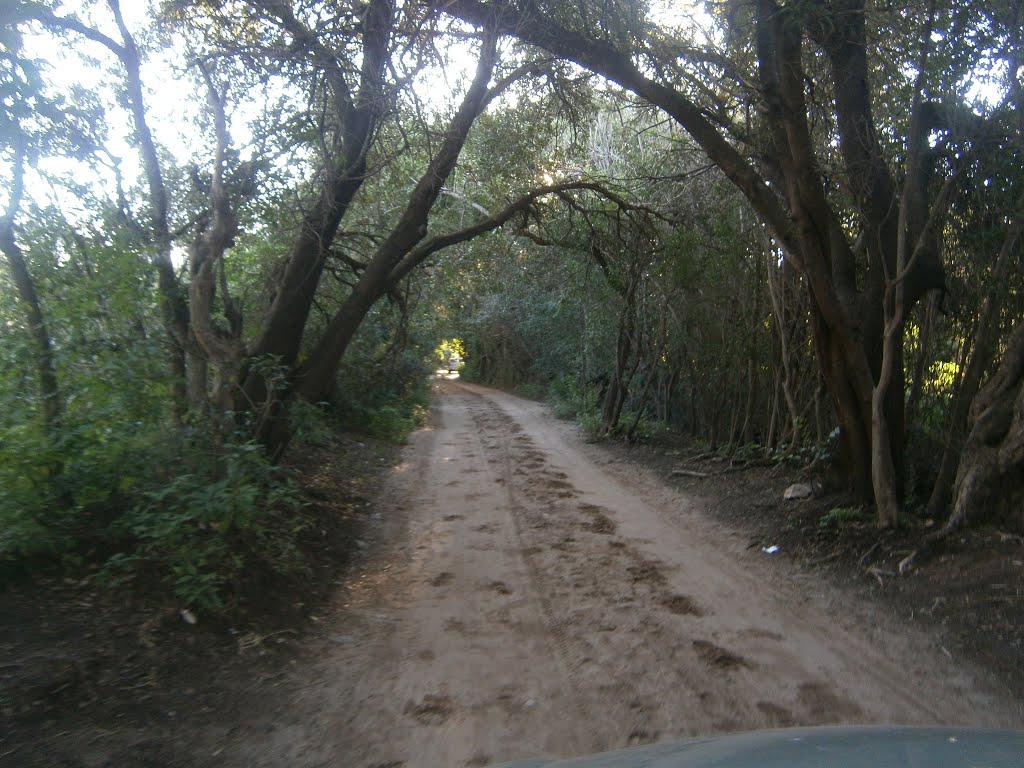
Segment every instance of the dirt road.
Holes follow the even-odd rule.
[[[908,632],[899,619],[858,604],[807,576],[792,575],[771,557],[705,519],[693,503],[642,472],[579,440],[571,426],[555,421],[542,405],[459,382],[442,382],[432,427],[416,435],[386,492],[380,539],[324,626],[312,671],[296,671],[296,687],[260,733],[235,733],[229,750],[240,764],[371,768],[476,766],[536,755],[565,756],[690,735],[806,724],[880,722],[1022,726],[1021,706],[985,693],[969,670],[956,667],[929,638]]]

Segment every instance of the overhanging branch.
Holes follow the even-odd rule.
[[[566,202],[571,191],[591,191],[611,201],[621,210],[650,212],[645,208],[632,203],[598,182],[578,180],[539,187],[529,191],[507,205],[503,209],[460,230],[431,238],[407,254],[392,271],[388,279],[388,287],[394,287],[416,267],[432,255],[448,247],[471,240],[501,227],[518,214],[530,211],[539,199],[552,195]],[[527,231],[520,231],[519,234],[544,245],[548,242]]]

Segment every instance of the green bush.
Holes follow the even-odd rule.
[[[650,442],[664,438],[672,432],[670,426],[664,422],[647,416],[643,416],[636,422],[636,427],[632,432],[630,439],[637,442]],[[620,421],[624,431],[632,427],[636,416],[634,412],[624,413]]]
[[[153,482],[154,468],[168,466],[175,446],[149,424],[107,422],[110,426],[102,427],[87,423],[75,423],[70,420],[56,440],[47,440],[44,431],[30,423],[0,426],[0,544],[0,571],[9,574],[77,565],[91,551],[106,550],[115,543],[108,526],[133,504],[141,489]]]
[[[345,428],[376,438],[400,444],[405,442],[410,433],[424,424],[428,413],[430,376],[433,372],[430,362],[407,350],[397,354],[386,355],[375,361],[369,361],[358,351],[349,356],[339,371],[337,389],[334,405],[339,424]]]
[[[57,458],[42,437],[42,430],[31,423],[9,425],[0,432],[0,499],[0,563],[8,563],[21,559],[28,559],[42,555],[55,555],[61,547],[55,534],[43,522],[55,502],[52,473]]]
[[[551,404],[556,417],[564,419],[579,419],[581,423],[585,420],[592,421],[595,416],[600,422],[600,409],[598,403],[597,390],[592,387],[582,385],[577,376],[566,375],[555,379],[549,386],[548,391]]]
[[[406,402],[377,406],[369,405],[358,405],[350,407],[344,424],[354,431],[376,439],[384,440],[397,444],[404,444],[411,433],[423,425],[426,421],[428,410],[426,402]]]
[[[524,398],[541,401],[546,400],[548,396],[548,387],[542,384],[534,382],[527,382],[515,387],[516,394]]]
[[[110,524],[137,501],[141,489],[153,484],[155,473],[172,462],[177,450],[177,437],[166,430],[169,407],[162,342],[123,327],[106,315],[96,324],[72,312],[81,300],[95,309],[95,293],[77,280],[60,287],[65,300],[49,305],[55,316],[54,360],[63,396],[58,420],[47,427],[33,369],[34,357],[20,321],[12,318],[0,324],[0,397],[6,406],[0,410],[0,575],[7,577],[30,575],[38,570],[73,569],[85,561],[107,558],[118,544]],[[114,302],[116,290],[104,294]]]
[[[851,525],[871,522],[871,516],[860,507],[836,507],[831,509],[822,516],[819,521],[819,527],[824,528],[835,527],[839,528]]]
[[[335,431],[334,418],[327,409],[325,404],[314,404],[298,398],[292,405],[290,411],[290,416],[294,430],[293,439],[301,443],[317,447],[327,447],[333,444]]]
[[[803,466],[828,459],[832,454],[835,448],[835,441],[831,438],[822,443],[813,443],[801,446],[795,446],[788,444],[780,444],[772,454],[772,460],[778,464],[787,464],[797,466]]]
[[[163,581],[186,606],[212,614],[225,609],[229,586],[236,583],[247,565],[257,562],[279,572],[290,572],[301,565],[294,539],[298,531],[293,524],[286,533],[282,529],[300,506],[297,492],[283,468],[269,464],[258,445],[248,443],[233,446],[220,460],[209,462],[221,469],[214,478],[200,473],[183,473],[143,495],[145,499],[119,520],[118,528],[135,542],[134,549],[111,557],[107,564],[108,575],[116,576],[128,570],[147,570],[160,574]]]
[[[596,438],[601,436],[603,428],[603,420],[599,411],[593,410],[588,410],[577,414],[577,421],[587,436],[591,438]]]

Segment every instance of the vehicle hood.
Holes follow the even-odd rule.
[[[769,730],[671,742],[562,760],[546,758],[533,759],[503,764],[500,768],[957,768],[1024,768],[1024,732],[948,727],[836,726],[830,727]]]

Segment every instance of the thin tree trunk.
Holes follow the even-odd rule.
[[[872,391],[872,479],[879,527],[892,527],[898,523],[901,504],[897,482],[897,468],[893,454],[893,440],[890,431],[888,401],[892,384],[897,377],[904,379],[902,349],[904,321],[908,310],[906,279],[929,241],[928,234],[938,218],[944,215],[951,185],[948,181],[933,208],[928,221],[914,243],[910,229],[911,205],[916,186],[910,181],[921,177],[920,169],[925,141],[924,126],[921,116],[926,65],[931,46],[931,30],[934,5],[930,10],[921,43],[908,135],[907,179],[900,196],[895,267],[891,273],[885,260],[885,290],[882,303],[884,319],[881,362],[878,377]]]
[[[151,209],[151,226],[155,248],[153,263],[157,271],[161,313],[168,340],[166,346],[171,383],[172,417],[176,426],[181,426],[188,406],[186,348],[189,336],[187,303],[176,275],[171,256],[172,242],[169,221],[169,201],[156,146],[148,123],[141,76],[141,59],[136,43],[123,19],[119,0],[108,0],[122,38],[122,45],[107,45],[120,59],[125,72],[125,84],[136,137],[142,156],[144,173],[147,180]]]
[[[752,418],[754,401],[756,396],[756,371],[754,359],[751,357],[748,362],[748,385],[746,403],[742,430],[743,440],[744,444],[751,444],[753,441],[753,431]]]
[[[63,404],[56,371],[53,345],[36,289],[22,251],[17,243],[14,230],[14,219],[20,206],[24,185],[23,151],[19,151],[15,159],[13,171],[14,175],[8,207],[0,223],[0,249],[4,254],[23,309],[27,328],[34,345],[35,364],[42,406],[42,414],[48,438],[53,442],[59,435]],[[59,467],[50,469],[53,474],[59,473]]]
[[[616,345],[616,364],[612,374],[602,413],[602,434],[611,436],[617,432],[622,408],[628,394],[629,378],[627,367],[635,354],[636,296],[640,281],[640,275],[638,271],[632,274],[628,286],[622,294],[623,305],[620,314]],[[639,363],[639,352],[636,357]]]
[[[216,147],[209,195],[210,217],[208,227],[198,234],[191,249],[192,280],[189,286],[190,325],[196,342],[213,371],[212,394],[211,400],[215,410],[217,431],[223,433],[232,428],[226,416],[234,410],[245,351],[241,338],[241,316],[227,292],[227,284],[223,269],[224,254],[232,246],[237,230],[237,219],[226,191],[224,175],[228,142],[226,112],[227,87],[217,88],[211,71],[203,64],[199,64],[208,88],[209,103],[214,116]],[[224,331],[213,323],[213,308],[218,273],[221,277],[222,300],[230,327]]]
[[[209,369],[208,362],[205,356],[197,353],[189,354],[187,375],[188,391],[188,397],[190,408],[194,413],[201,414],[206,412],[209,401]]]
[[[768,426],[768,430],[765,445],[766,449],[770,450],[774,450],[776,443],[775,435],[779,408],[780,392],[779,394],[781,376],[779,368],[775,368],[774,381],[773,380],[771,403]]]
[[[768,292],[781,349],[780,355],[782,372],[781,383],[782,390],[790,420],[790,428],[792,432],[792,443],[795,447],[799,445],[799,416],[793,392],[793,384],[792,361],[787,324],[785,300],[785,286],[779,285],[778,267],[771,263],[773,252],[766,238],[763,247],[768,260],[767,273]]]
[[[626,431],[626,437],[627,441],[632,442],[644,411],[643,404],[651,387],[654,378],[653,375],[648,375],[644,382],[644,385],[637,400],[638,404],[631,424]]]
[[[816,438],[816,443],[820,445],[825,442],[826,435],[824,427],[824,418],[822,412],[822,387],[816,384],[813,396],[812,405],[815,418]]]
[[[923,392],[924,380],[931,344],[932,335],[941,295],[939,291],[933,291],[922,311],[924,318],[919,328],[917,357],[915,361],[909,390],[906,400],[906,419],[908,426],[916,422],[917,408]]]

